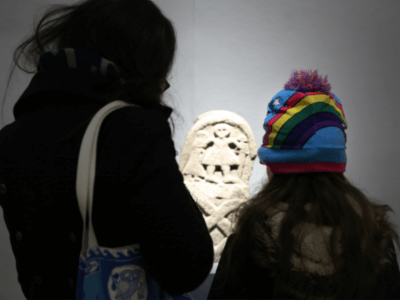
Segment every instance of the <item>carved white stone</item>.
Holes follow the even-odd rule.
[[[249,124],[240,116],[231,112],[222,110],[204,113],[197,118],[194,125],[186,138],[180,158],[179,167],[184,177],[184,182],[202,212],[214,244],[215,257],[214,262],[219,262],[220,257],[233,226],[231,213],[242,203],[250,198],[250,191],[249,180],[257,153],[257,146]]]

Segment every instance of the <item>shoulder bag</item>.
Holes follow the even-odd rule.
[[[183,300],[193,300],[189,293],[179,296],[172,296],[165,292],[151,276],[141,255],[139,243],[117,248],[109,248],[98,246],[91,220],[92,207],[96,160],[96,152],[98,136],[101,124],[107,115],[117,109],[128,106],[138,106],[119,100],[110,103],[98,111],[90,123],[86,131],[81,145],[78,163],[76,188],[80,211],[83,218],[83,233],[76,288],[76,300],[84,300],[95,299],[108,300],[156,300],[160,299]],[[86,219],[88,215],[88,222],[89,229],[86,228]]]

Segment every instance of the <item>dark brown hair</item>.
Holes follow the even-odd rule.
[[[367,299],[374,291],[384,264],[389,262],[383,258],[387,255],[389,241],[394,239],[399,247],[399,237],[392,223],[387,218],[387,211],[394,211],[387,205],[377,203],[368,199],[363,192],[349,182],[342,173],[327,173],[274,174],[269,182],[262,187],[250,200],[242,204],[231,216],[233,223],[232,230],[235,234],[227,251],[227,267],[221,271],[226,282],[233,287],[241,281],[246,265],[253,264],[265,269],[275,278],[275,293],[289,293],[299,288],[299,283],[287,274],[295,274],[290,263],[290,258],[294,250],[301,254],[301,243],[308,232],[306,230],[300,237],[293,233],[305,222],[319,226],[329,226],[333,228],[329,242],[326,246],[334,265],[334,274],[330,276],[330,280],[338,280],[342,282],[342,287],[338,289],[325,286],[325,291],[311,291],[320,299]],[[278,237],[274,246],[266,239],[266,235],[272,239],[270,228],[265,221],[281,211],[285,212]],[[286,209],[276,209],[280,202],[287,203]],[[342,248],[342,254],[337,253],[338,240]],[[308,212],[304,208],[307,203],[313,208]],[[357,213],[358,208],[361,214]]]
[[[117,65],[121,71],[121,75],[127,82],[123,85],[113,86],[102,100],[106,103],[118,99],[129,102],[143,97],[152,104],[164,104],[162,98],[165,88],[169,84],[166,79],[171,70],[175,59],[176,45],[176,34],[171,21],[165,17],[157,6],[151,0],[87,0],[78,2],[72,5],[52,5],[48,7],[37,25],[34,24],[35,32],[23,41],[16,49],[13,56],[14,65],[7,85],[8,89],[15,66],[29,74],[36,73],[40,56],[48,51],[64,48],[73,48],[87,51],[105,58]],[[25,67],[19,64],[22,54],[24,58]],[[79,127],[90,122],[91,118],[82,123]],[[174,123],[171,117],[172,126],[175,131]]]
[[[290,255],[299,241],[292,236],[292,229],[298,227],[300,223],[306,221],[321,225],[328,225],[334,228],[328,249],[338,272],[334,276],[343,279],[343,288],[333,291],[337,298],[364,298],[379,275],[381,268],[380,261],[386,252],[389,241],[394,238],[400,248],[399,238],[392,224],[387,221],[386,213],[393,210],[387,205],[383,205],[372,202],[340,173],[304,173],[300,174],[275,174],[269,182],[254,196],[236,210],[234,216],[236,225],[233,230],[235,235],[228,250],[228,264],[225,270],[225,280],[234,284],[239,281],[242,267],[250,261],[270,270],[271,274],[277,278],[276,285],[283,285],[285,272],[290,273]],[[149,102],[162,103],[163,89],[160,87],[170,72],[175,59],[176,37],[172,23],[166,18],[155,4],[149,0],[85,0],[72,5],[55,5],[48,9],[36,27],[35,33],[24,41],[14,52],[14,64],[29,74],[35,73],[40,56],[50,50],[64,48],[74,48],[89,51],[113,62],[122,70],[123,77],[129,79],[127,84],[109,92],[104,98],[107,102],[130,94],[126,101],[140,95],[145,95]],[[287,202],[289,205],[282,223],[280,235],[274,251],[268,253],[264,235],[270,233],[264,222],[267,211],[280,202]],[[358,216],[348,201],[343,200],[349,195],[362,209],[362,216]],[[33,72],[21,67],[18,62],[24,51],[27,64],[34,67]],[[344,253],[342,258],[332,250],[339,237]],[[314,205],[312,210],[306,213],[302,208],[309,202]],[[344,266],[339,264],[341,258],[345,260]]]

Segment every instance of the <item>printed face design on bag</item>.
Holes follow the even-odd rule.
[[[123,300],[142,299],[146,299],[147,295],[147,290],[146,283],[144,280],[144,273],[142,269],[136,266],[130,265],[113,269],[111,276],[112,281],[111,290],[109,293],[112,299]]]

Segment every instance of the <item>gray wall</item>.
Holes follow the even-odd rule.
[[[395,213],[390,215],[390,220],[398,226],[400,191],[398,171],[400,167],[400,136],[398,132],[397,113],[400,109],[397,92],[400,79],[400,45],[399,38],[400,20],[397,13],[400,9],[400,1],[396,0],[334,0],[273,0],[157,0],[156,3],[174,23],[178,38],[177,62],[169,79],[171,86],[165,97],[166,102],[177,110],[183,117],[173,114],[177,130],[174,140],[177,151],[181,151],[185,137],[199,115],[207,111],[223,109],[237,113],[246,119],[252,128],[257,143],[260,147],[264,133],[262,125],[267,112],[267,105],[274,95],[282,89],[292,70],[298,68],[317,69],[323,76],[327,75],[333,91],[342,102],[346,119],[349,123],[347,150],[348,161],[345,176],[368,196],[392,207]],[[72,3],[76,1],[12,0],[2,0],[0,7],[0,35],[1,39],[0,58],[0,100],[4,94],[9,75],[13,50],[31,29],[34,15],[48,3]],[[18,283],[14,258],[3,217],[0,221],[0,299],[24,299]],[[12,108],[32,77],[18,70],[14,75],[3,111],[4,124],[13,122]],[[257,158],[250,178],[251,194],[255,193],[262,182],[266,181],[265,168],[259,164]],[[193,293],[194,299],[205,299],[212,279],[211,274],[207,281]]]

